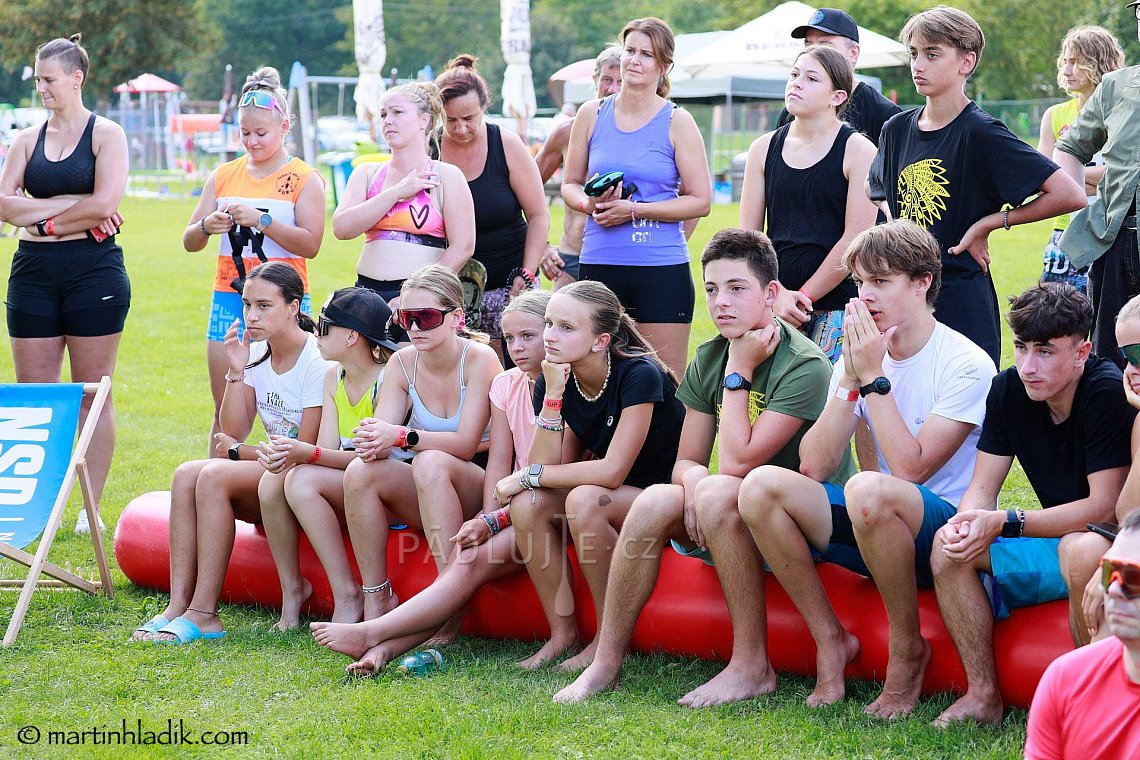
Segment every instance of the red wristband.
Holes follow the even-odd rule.
[[[407,443],[407,436],[408,430],[406,427],[400,426],[398,429],[395,445],[396,448],[405,448]]]
[[[316,464],[320,459],[322,454],[322,450],[319,446],[315,446],[313,454],[310,457],[306,462],[308,464]]]
[[[504,529],[509,526],[511,523],[506,507],[494,511],[492,515],[495,519],[500,530]]]
[[[51,217],[44,221],[44,229],[48,236],[55,236],[54,217]]]
[[[848,402],[854,402],[859,400],[860,392],[856,389],[848,389],[838,385],[835,392],[835,396]]]
[[[803,289],[801,288],[798,292],[810,301],[814,303],[814,299],[812,299],[810,295]]]
[[[543,407],[553,410],[558,410],[562,409],[563,405],[562,399],[556,399],[545,397],[543,403]]]

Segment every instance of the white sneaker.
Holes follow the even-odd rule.
[[[90,533],[90,528],[86,508],[81,508],[77,520],[74,531],[77,535],[85,535]],[[99,516],[99,525],[100,531],[106,531],[105,524]]]

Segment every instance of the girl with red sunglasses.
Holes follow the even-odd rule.
[[[412,345],[399,350],[390,361],[373,417],[360,422],[354,441],[357,458],[347,466],[344,478],[346,520],[363,583],[365,620],[380,617],[398,604],[387,574],[387,543],[390,517],[425,533],[441,572],[451,560],[450,539],[464,521],[480,510],[490,415],[489,391],[493,378],[502,368],[485,335],[465,330],[461,282],[450,268],[432,264],[408,276],[400,290],[400,307],[394,321],[406,327]],[[456,637],[461,619],[456,617],[438,633],[442,640]]]
[[[533,392],[545,354],[543,343],[545,312],[551,294],[536,290],[520,294],[505,307],[501,321],[505,344],[516,367],[500,373],[493,380],[490,392],[492,412],[489,458],[482,493],[483,511],[467,521],[450,540],[458,552],[438,578],[426,589],[382,617],[357,624],[313,623],[310,630],[321,644],[356,659],[345,669],[353,675],[372,675],[389,662],[432,636],[448,619],[462,609],[477,590],[490,580],[519,572],[524,565],[524,555],[517,547],[508,507],[500,507],[493,495],[500,478],[529,463],[528,455],[535,432]]]

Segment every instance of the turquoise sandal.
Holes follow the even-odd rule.
[[[156,639],[156,643],[171,645],[185,645],[200,640],[215,640],[223,638],[228,634],[224,631],[216,632],[204,632],[190,620],[183,616],[180,616],[158,630],[158,633],[166,633],[174,636],[175,640]]]
[[[138,627],[134,632],[136,634],[141,632],[150,635],[158,633],[161,628],[169,624],[170,621],[160,614],[155,616],[148,621]],[[131,640],[148,640],[147,639],[133,639]]]

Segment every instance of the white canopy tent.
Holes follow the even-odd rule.
[[[779,6],[695,51],[687,55],[677,57],[677,67],[683,69],[694,78],[713,78],[737,75],[748,75],[758,67],[791,67],[796,55],[803,47],[803,40],[790,37],[792,30],[807,23],[815,11],[814,7],[792,0]],[[909,65],[909,51],[898,42],[859,26],[860,54],[856,69]]]

